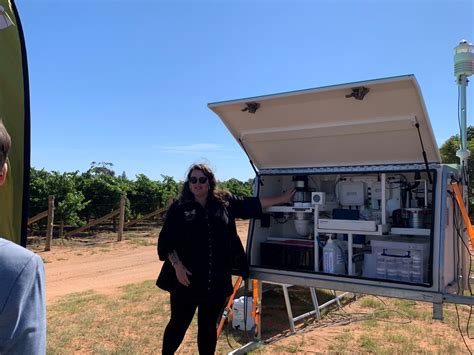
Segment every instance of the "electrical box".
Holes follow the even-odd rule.
[[[364,205],[365,201],[366,190],[364,183],[360,181],[356,182],[344,182],[339,183],[339,202],[341,206],[360,206]]]

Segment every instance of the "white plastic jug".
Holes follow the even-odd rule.
[[[254,319],[251,313],[253,305],[253,297],[245,297],[243,296],[234,300],[232,306],[233,315],[232,324],[232,329],[245,330],[251,330],[255,324]]]
[[[323,249],[323,271],[328,273],[341,274],[345,274],[346,272],[344,256],[343,249],[333,239],[329,238],[325,245]]]

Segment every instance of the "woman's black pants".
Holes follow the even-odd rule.
[[[170,354],[174,354],[180,345],[191,322],[198,307],[198,334],[197,338],[199,354],[203,355],[214,354],[217,340],[217,321],[224,306],[225,298],[196,300],[179,293],[172,292],[170,296],[171,312],[171,318],[164,332],[162,354],[166,355]]]

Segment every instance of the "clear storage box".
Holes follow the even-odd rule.
[[[429,255],[429,241],[421,238],[391,236],[382,240],[371,240],[371,254],[366,254],[365,256],[363,276],[365,277],[414,283],[428,283]]]

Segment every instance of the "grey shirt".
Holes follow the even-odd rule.
[[[45,354],[46,346],[46,320],[44,264],[41,258],[32,252],[7,240],[0,238],[0,354]]]

